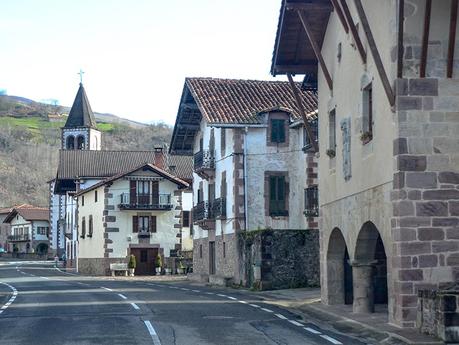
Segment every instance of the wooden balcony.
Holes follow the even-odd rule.
[[[214,177],[215,171],[215,155],[213,151],[209,150],[204,150],[197,152],[194,156],[194,172],[202,178],[207,179]]]
[[[212,214],[211,203],[207,201],[202,201],[197,204],[192,210],[193,218],[193,222],[201,227],[202,229],[207,230],[215,229],[215,220]]]
[[[118,206],[120,210],[150,210],[167,211],[172,209],[173,207],[171,199],[171,194],[140,194],[122,193],[120,197],[120,202]]]
[[[220,198],[214,199],[211,203],[211,214],[214,219],[226,219],[226,198],[222,197]]]
[[[23,242],[30,241],[31,239],[29,235],[30,234],[18,234],[14,235],[9,235],[8,237],[8,241],[11,242]]]

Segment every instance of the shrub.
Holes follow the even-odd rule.
[[[129,259],[128,268],[133,269],[137,268],[136,267],[136,259],[134,255],[132,254],[131,254]]]
[[[155,260],[155,267],[162,267],[163,263],[162,262],[162,258],[160,254],[158,253]]]

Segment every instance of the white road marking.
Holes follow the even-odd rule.
[[[210,292],[206,292],[207,295],[214,295],[214,293]]]
[[[130,303],[133,308],[137,310],[139,310],[140,309],[137,304],[133,303]]]
[[[199,293],[201,291],[199,290],[191,290],[192,292]]]
[[[181,290],[185,291],[189,291],[191,289],[185,288],[181,288]]]
[[[273,311],[269,309],[265,308],[262,308],[260,309],[266,312],[273,313]]]
[[[100,287],[103,289],[107,291],[113,292],[113,290],[109,288],[104,287]]]
[[[223,297],[227,298],[225,297],[229,297],[223,294],[217,294],[217,296]]]
[[[316,330],[309,327],[303,327],[305,330],[313,334],[321,334],[321,332]]]
[[[127,297],[122,294],[118,294],[118,296],[124,299],[127,299]]]
[[[230,296],[228,296],[226,297],[232,300],[237,300],[237,298]]]
[[[18,292],[16,288],[15,287],[11,285],[6,283],[0,282],[0,284],[6,285],[8,287],[13,291],[13,293],[11,297],[9,299],[0,309],[0,313],[4,313],[2,312],[7,309],[15,300],[17,296]]]
[[[152,338],[153,342],[154,345],[161,345],[161,343],[159,338],[153,326],[150,321],[146,320],[144,322]]]
[[[46,277],[41,276],[40,278],[48,280],[50,279],[47,277]]]
[[[242,300],[238,300],[238,302],[244,304],[248,304],[248,302]]]
[[[262,308],[260,306],[253,304],[247,304],[250,306],[256,308]]]
[[[283,320],[284,320],[288,319],[287,318],[281,314],[276,314],[274,315]]]
[[[22,271],[20,273],[25,275],[26,273]]]
[[[342,345],[343,344],[339,341],[329,336],[325,335],[321,335],[319,336],[325,339],[334,344],[338,345]]]
[[[294,320],[287,320],[294,325],[298,326],[303,327],[303,324],[300,323]]]

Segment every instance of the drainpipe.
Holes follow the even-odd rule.
[[[245,223],[244,230],[248,231],[248,193],[247,164],[247,137],[248,129],[247,125],[244,129],[244,137],[243,154],[243,158],[244,180],[244,207]]]

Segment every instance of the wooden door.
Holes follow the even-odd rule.
[[[215,242],[209,242],[209,274],[211,275],[215,274],[216,266],[216,259],[215,246]]]
[[[136,263],[137,263],[135,271],[135,275],[153,275],[155,271],[155,259],[158,252],[158,248],[131,248],[131,252],[136,258]]]

